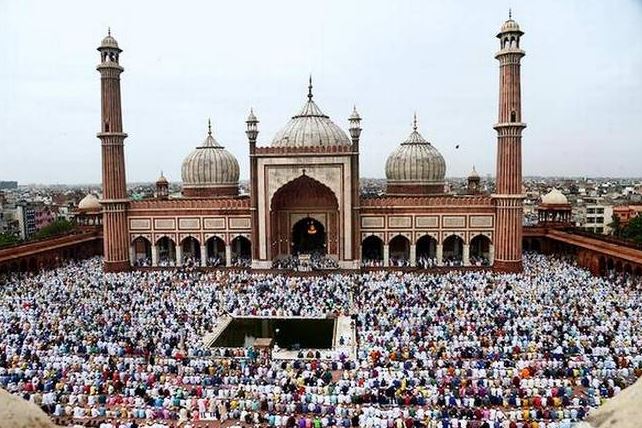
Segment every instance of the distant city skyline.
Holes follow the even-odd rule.
[[[301,2],[186,3],[177,8],[163,8],[154,3],[113,1],[97,10],[95,3],[74,1],[58,4],[29,1],[0,3],[0,44],[4,60],[0,78],[0,180],[16,180],[23,184],[91,184],[100,182],[100,141],[95,137],[101,121],[97,46],[109,27],[124,51],[122,85],[128,183],[155,181],[162,169],[170,182],[179,182],[181,161],[206,135],[208,117],[212,118],[215,138],[239,159],[242,179],[248,179],[248,149],[243,122],[252,106],[260,121],[259,145],[265,146],[306,100],[308,74],[313,74],[315,101],[344,130],[354,103],[363,118],[361,176],[383,178],[386,157],[410,132],[413,112],[417,111],[420,132],[445,156],[448,177],[465,177],[474,164],[481,176],[495,175],[496,137],[492,126],[497,120],[498,63],[493,57],[499,46],[495,35],[511,8],[524,33],[522,71],[523,116],[528,126],[523,135],[524,176],[613,177],[641,177],[642,148],[642,2],[632,1],[518,1],[483,2],[328,2],[301,6]]]

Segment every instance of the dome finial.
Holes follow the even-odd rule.
[[[109,25],[108,28],[108,36],[111,36],[111,31]]]
[[[308,99],[311,101],[313,97],[312,90],[313,87],[312,82],[312,78],[311,73],[309,77],[308,95]]]
[[[513,9],[509,8],[509,19],[512,19],[512,10]]]
[[[413,116],[413,131],[417,131],[417,116],[416,111]]]
[[[211,124],[211,120],[212,119],[208,118],[208,135],[210,136],[212,135]]]

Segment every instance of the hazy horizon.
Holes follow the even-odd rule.
[[[100,142],[96,137],[100,121],[100,77],[95,68],[99,58],[96,49],[109,26],[123,51],[122,100],[128,182],[154,182],[161,169],[171,182],[179,182],[181,160],[205,138],[207,118],[212,117],[215,138],[239,159],[242,180],[248,177],[248,150],[243,124],[251,106],[259,117],[259,144],[264,147],[305,101],[308,74],[313,75],[315,101],[344,131],[354,103],[362,116],[361,177],[383,178],[386,156],[408,136],[413,112],[418,114],[420,131],[445,156],[448,177],[465,177],[474,165],[483,178],[495,172],[498,71],[496,34],[511,8],[523,31],[522,92],[524,122],[528,124],[523,137],[523,175],[545,177],[637,178],[642,174],[642,2],[631,0],[604,1],[587,0],[529,2],[525,0],[474,2],[398,1],[334,1],[304,5],[300,2],[182,2],[178,8],[147,1],[100,4],[75,0],[62,3],[28,1],[0,3],[0,44],[4,60],[0,75],[0,180],[16,180],[22,184],[100,184]]]

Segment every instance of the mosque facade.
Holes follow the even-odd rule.
[[[251,110],[245,124],[250,164],[249,195],[239,193],[239,166],[236,158],[217,141],[210,127],[203,141],[182,161],[182,197],[170,197],[167,179],[161,175],[156,184],[156,197],[138,201],[127,198],[124,143],[127,136],[122,127],[120,77],[123,70],[119,62],[121,50],[111,34],[104,38],[99,48],[101,62],[97,67],[101,77],[101,130],[97,135],[101,142],[103,195],[101,199],[105,271],[126,271],[145,258],[153,266],[164,264],[180,265],[186,256],[206,266],[214,257],[228,267],[244,259],[254,269],[270,269],[274,260],[289,255],[323,254],[333,258],[341,269],[359,269],[364,260],[380,260],[382,267],[403,259],[415,267],[420,259],[432,259],[439,266],[459,259],[464,266],[480,260],[500,271],[516,272],[522,269],[522,195],[521,135],[525,125],[521,119],[520,62],[525,53],[520,47],[522,32],[514,19],[508,18],[498,34],[500,48],[496,55],[500,65],[499,118],[494,126],[497,135],[496,193],[484,194],[479,191],[479,178],[474,169],[469,178],[469,195],[454,195],[445,191],[446,162],[436,147],[421,134],[416,118],[407,138],[389,154],[385,167],[387,184],[385,194],[373,198],[360,194],[359,181],[361,118],[355,108],[350,116],[347,132],[335,124],[315,102],[311,80],[304,105],[273,138],[269,146],[258,146],[259,120]]]

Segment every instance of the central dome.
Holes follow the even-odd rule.
[[[275,136],[271,145],[274,147],[307,147],[330,146],[337,146],[350,145],[351,142],[347,134],[338,126],[330,120],[329,116],[325,115],[313,101],[312,88],[311,80],[310,79],[308,100],[299,113],[292,118]]]

